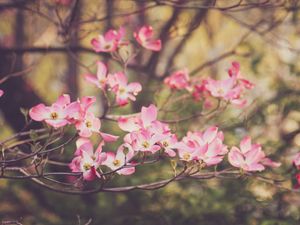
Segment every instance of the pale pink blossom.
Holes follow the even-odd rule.
[[[223,138],[224,140],[223,132],[219,131],[217,127],[213,126],[207,129],[203,132],[188,132],[186,137],[183,138],[182,143],[178,147],[178,152],[181,159],[185,161],[196,160],[200,160],[208,166],[215,165],[219,163],[223,160],[224,156],[228,151],[227,146],[223,144]]]
[[[266,157],[264,152],[262,150],[261,145],[257,144],[252,144],[251,142],[251,138],[247,136],[247,137],[243,138],[241,142],[240,143],[240,148],[234,147],[236,146],[232,147],[228,155],[228,159],[230,163],[232,166],[240,168],[246,171],[261,171],[265,169],[265,166],[273,167],[278,167],[282,164],[274,162],[270,159]]]
[[[154,51],[160,51],[161,49],[161,40],[157,39],[155,40],[153,36],[154,36],[153,32],[153,28],[150,26],[146,26],[146,25],[142,27],[136,32],[134,32],[134,36],[137,42],[142,46],[147,49]]]
[[[116,94],[116,100],[117,104],[121,106],[125,105],[129,103],[129,99],[133,101],[135,101],[138,94],[142,89],[142,87],[140,83],[136,82],[128,83],[128,80],[125,74],[121,72],[118,72],[114,74],[109,76],[109,81],[108,81],[112,91]]]
[[[3,96],[4,92],[4,91],[0,89],[0,97]]]
[[[170,134],[172,135],[165,135],[163,139],[159,141],[160,146],[164,149],[164,151],[167,155],[171,157],[175,157],[176,156],[176,152],[175,151],[177,148],[178,140],[175,134]]]
[[[87,112],[84,118],[80,121],[76,123],[76,129],[79,131],[79,135],[82,137],[89,137],[94,133],[100,133],[101,124],[100,119],[97,118],[93,113],[89,112]]]
[[[113,171],[121,175],[130,175],[134,173],[135,172],[135,168],[133,163],[130,163],[130,162],[134,155],[134,152],[131,146],[127,144],[122,144],[118,149],[116,153],[112,152],[107,152],[107,159],[102,164],[108,167]]]
[[[100,61],[97,61],[97,73],[96,75],[92,74],[85,74],[84,76],[86,81],[95,85],[99,88],[103,90],[105,90],[107,83],[108,72],[107,67],[105,64]]]
[[[240,64],[238,62],[234,61],[231,66],[228,71],[229,76],[231,77],[235,77],[241,85],[243,87],[247,89],[251,89],[254,88],[255,85],[253,83],[246,79],[242,78],[242,76],[240,72]]]
[[[93,147],[93,146],[91,142],[85,142],[84,144],[80,145],[80,146],[76,151],[77,155],[72,161],[69,165],[70,169],[74,172],[82,172],[83,176],[84,179],[88,181],[94,180],[96,177],[100,177],[101,176],[97,170],[101,164],[105,161],[107,157],[106,153],[102,153],[102,147],[103,143],[102,142],[94,152]]]
[[[190,90],[190,80],[188,72],[188,71],[185,67],[185,69],[177,71],[173,73],[169,76],[164,79],[164,83],[170,87],[172,89],[179,89],[177,90],[186,89]]]
[[[154,124],[157,120],[158,111],[156,106],[152,104],[147,107],[143,106],[140,113],[139,113],[134,116],[128,117],[123,117],[121,116],[118,120],[118,124],[121,129],[125,131],[130,132],[137,131],[141,129],[146,129],[151,127],[155,130],[155,126],[159,126],[159,124],[154,125]]]
[[[161,135],[154,134],[148,130],[139,130],[141,131],[133,132],[132,132],[130,136],[131,140],[130,143],[135,151],[148,152],[154,153],[161,149],[161,146],[157,143],[163,139],[163,136]]]
[[[69,123],[68,119],[68,115],[75,113],[76,109],[67,107],[70,103],[70,99],[69,95],[64,95],[60,96],[57,101],[50,106],[45,106],[44,104],[40,104],[31,108],[29,112],[30,117],[34,120],[37,121],[44,121],[51,126],[55,128],[63,127]]]
[[[75,123],[84,119],[89,108],[96,102],[96,98],[93,96],[85,96],[80,99],[77,99],[77,101],[72,102],[68,105],[68,109],[72,109],[72,111],[73,113],[68,115],[68,119],[73,123]]]
[[[112,29],[108,31],[103,35],[99,35],[98,38],[93,38],[91,41],[93,48],[96,52],[112,52],[117,50],[118,46],[123,44],[125,43],[123,40],[123,39],[125,35],[125,31],[123,27],[122,27],[117,31]]]

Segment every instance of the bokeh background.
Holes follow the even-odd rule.
[[[249,134],[254,140],[263,144],[265,152],[284,164],[279,169],[265,172],[265,176],[285,177],[284,185],[290,188],[293,184],[292,156],[300,149],[300,114],[299,110],[300,78],[299,52],[300,48],[300,6],[298,0],[106,0],[6,0],[0,0],[0,79],[9,75],[15,75],[0,85],[6,94],[0,98],[0,140],[6,138],[22,129],[25,122],[20,107],[27,109],[41,102],[51,104],[61,93],[69,93],[74,101],[79,96],[97,95],[97,105],[94,109],[99,116],[103,112],[102,96],[98,89],[86,83],[83,78],[83,74],[96,71],[95,60],[106,61],[112,71],[122,70],[121,66],[114,62],[109,54],[98,54],[93,51],[90,42],[92,38],[110,29],[124,26],[129,34],[145,24],[153,25],[157,37],[162,40],[163,48],[159,53],[144,50],[128,65],[129,80],[142,82],[143,91],[134,102],[122,109],[114,109],[115,114],[138,112],[142,106],[150,103],[163,104],[169,90],[162,83],[162,79],[177,69],[188,68],[192,77],[226,78],[231,61],[240,61],[242,74],[257,86],[247,97],[250,103],[247,108],[241,109],[230,107],[212,119],[199,118],[171,125],[180,137],[188,130],[201,130],[212,124],[218,124],[225,133],[225,142],[230,145],[237,144],[244,135]],[[188,180],[172,183],[163,189],[152,191],[134,191],[126,193],[103,193],[80,196],[65,195],[46,190],[29,181],[4,180],[0,178],[0,221],[17,221],[23,224],[58,224],[145,225],[195,225],[235,224],[264,225],[300,225],[300,195],[254,179],[246,178],[235,179]],[[130,178],[115,178],[114,185],[122,185],[154,181],[172,174],[170,163],[166,161],[157,166],[145,166]],[[199,110],[201,102],[196,103],[190,98],[172,105],[173,113],[159,116],[170,119],[183,117]],[[104,130],[122,135],[115,123],[102,121]],[[65,154],[59,157],[70,162],[75,146],[71,144],[65,150]],[[186,93],[177,93],[178,97]]]

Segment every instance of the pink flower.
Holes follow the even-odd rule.
[[[293,158],[293,163],[297,169],[300,169],[300,152],[298,152]]]
[[[276,163],[266,157],[259,144],[252,144],[251,142],[251,138],[247,136],[240,142],[240,148],[235,147],[232,147],[228,155],[228,159],[229,161],[232,166],[240,168],[246,171],[261,171],[265,169],[265,166],[276,167],[280,166],[280,163]]]
[[[158,111],[155,105],[152,104],[147,107],[143,106],[140,113],[135,116],[129,117],[120,117],[118,120],[118,124],[121,129],[125,131],[130,132],[137,131],[143,128],[144,129],[151,128],[149,127],[156,128],[152,126],[155,124],[153,123],[157,121],[157,119]],[[156,124],[157,128],[158,124]]]
[[[220,130],[219,132],[217,127],[214,126],[207,129],[203,132],[188,132],[187,136],[183,138],[182,144],[178,145],[178,149],[180,158],[185,161],[196,160],[200,160],[204,162],[208,166],[215,165],[219,163],[223,160],[224,156],[228,151],[227,146],[223,145],[223,134]]]
[[[103,90],[105,90],[105,89],[107,82],[107,78],[108,74],[107,67],[105,64],[100,61],[97,61],[97,74],[95,75],[91,74],[87,74],[84,76],[86,80],[87,81],[95,85],[99,88]]]
[[[85,96],[80,99],[81,100],[77,99],[77,101],[73,102],[68,105],[68,109],[72,109],[73,113],[68,115],[69,120],[73,123],[75,123],[84,119],[89,108],[96,102],[96,98],[93,96]]]
[[[242,86],[247,89],[252,89],[255,85],[249,81],[245,79],[241,78],[240,68],[240,64],[238,62],[234,61],[233,63],[232,61],[232,66],[229,68],[228,73],[230,77],[235,77]]]
[[[107,157],[106,153],[102,153],[102,149],[103,143],[101,143],[98,147],[95,152],[94,152],[92,143],[87,141],[79,147],[76,151],[77,155],[72,161],[69,165],[70,169],[74,172],[82,172],[83,174],[83,178],[88,181],[94,180],[96,177],[100,177],[101,176],[98,172],[97,170],[101,164],[105,161]]]
[[[107,158],[103,163],[103,165],[105,165],[111,169],[112,170],[121,175],[130,175],[134,173],[135,171],[135,169],[134,164],[130,163],[130,161],[133,157],[134,156],[134,152],[131,146],[127,144],[122,144],[118,149],[116,154],[112,152],[108,152],[107,154]]]
[[[122,106],[128,104],[129,100],[135,101],[136,99],[135,95],[136,96],[142,89],[142,87],[140,83],[136,82],[130,83],[128,85],[128,80],[125,74],[121,72],[119,72],[109,76],[109,81],[108,81],[112,91],[116,94],[116,101],[118,105]]]
[[[140,28],[138,32],[134,32],[134,36],[137,42],[142,46],[147,49],[154,51],[160,51],[161,49],[161,40],[157,39],[158,40],[153,39],[153,28],[150,26],[144,26]]]
[[[172,135],[165,135],[165,137],[161,140],[159,142],[160,145],[164,150],[167,155],[171,157],[175,157],[176,155],[175,149],[177,149],[178,140],[175,134],[170,134]]]
[[[120,45],[125,44],[125,41],[124,43],[123,39],[125,35],[125,31],[123,27],[122,26],[119,30],[119,31],[114,30],[110,30],[106,32],[104,36],[103,35],[99,35],[98,38],[93,38],[91,42],[92,45],[94,50],[97,52],[111,52],[115,51],[118,47]]]
[[[189,76],[188,71],[187,69],[183,69],[175,72],[169,76],[170,77],[165,78],[164,83],[170,87],[172,89],[179,89],[177,90],[185,89],[189,89]]]
[[[79,135],[82,137],[89,137],[93,134],[91,133],[100,133],[101,123],[99,119],[95,117],[93,113],[89,112],[87,112],[84,118],[80,121],[76,123],[76,128],[79,132]]]
[[[64,95],[60,96],[57,101],[50,106],[45,106],[44,104],[40,104],[31,108],[29,112],[30,117],[34,120],[37,121],[44,121],[51,126],[55,128],[63,127],[69,123],[68,118],[68,114],[73,114],[76,109],[67,107],[70,103],[70,99],[69,95]]]
[[[0,98],[4,93],[4,91],[0,89]]]
[[[141,131],[133,132],[131,133],[130,138],[131,138],[130,143],[135,151],[150,152],[153,154],[154,153],[161,149],[161,147],[157,143],[163,139],[163,136],[161,135],[154,134],[148,130],[139,130]]]

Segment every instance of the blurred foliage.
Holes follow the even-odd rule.
[[[199,21],[193,30],[188,29],[200,9],[180,9],[164,5],[148,9],[143,13],[132,13],[151,2],[122,0],[108,1],[85,0],[80,2],[80,13],[78,21],[86,21],[76,25],[73,31],[67,35],[61,35],[58,28],[46,19],[33,12],[23,10],[24,34],[23,46],[49,48],[68,46],[70,36],[78,31],[78,45],[91,49],[90,39],[112,27],[125,26],[129,33],[144,23],[153,25],[158,34],[173,17],[176,10],[178,15],[171,26],[160,35],[165,40],[163,53],[159,55],[155,69],[138,70],[134,66],[127,68],[131,80],[139,80],[143,85],[143,91],[135,102],[121,109],[114,109],[114,114],[125,114],[139,111],[142,106],[154,102],[160,107],[168,106],[169,113],[162,111],[159,116],[165,120],[174,119],[188,116],[202,109],[202,103],[187,98],[172,104],[166,104],[167,96],[171,96],[170,101],[182,97],[185,93],[172,93],[161,84],[160,77],[184,66],[193,71],[206,62],[234,49],[234,53],[210,65],[195,73],[194,77],[207,77],[224,78],[232,60],[239,61],[243,75],[256,84],[256,88],[248,97],[251,103],[247,108],[242,110],[230,107],[209,120],[200,117],[171,125],[181,138],[189,130],[201,130],[212,124],[218,124],[225,132],[225,142],[229,145],[237,145],[244,134],[249,134],[257,141],[263,144],[265,152],[283,163],[282,168],[274,170],[278,174],[284,174],[289,180],[292,170],[290,157],[300,149],[300,116],[299,109],[300,79],[299,6],[292,10],[287,7],[254,8],[244,11],[233,11],[203,10],[204,20]],[[0,221],[15,220],[27,225],[40,224],[61,224],[66,225],[85,224],[91,219],[91,224],[112,225],[153,225],[216,225],[230,224],[245,225],[300,225],[300,198],[299,194],[278,190],[275,186],[249,178],[241,178],[237,180],[188,180],[172,183],[163,189],[154,191],[134,191],[126,193],[104,193],[82,196],[63,195],[46,190],[28,181],[21,181],[0,179]],[[103,114],[102,97],[98,89],[86,84],[82,75],[88,72],[86,67],[95,72],[95,60],[106,60],[113,72],[122,69],[106,56],[87,53],[71,55],[66,52],[47,52],[34,54],[26,53],[21,56],[25,67],[34,65],[32,70],[24,75],[25,85],[33,89],[45,103],[51,103],[62,93],[68,92],[69,62],[74,56],[79,63],[76,80],[79,87],[77,96],[96,95],[99,103],[93,108],[98,115]],[[173,175],[170,161],[166,159],[161,165],[139,167],[137,173],[130,177],[116,177],[111,185],[121,186],[153,181]],[[19,13],[17,9],[0,10],[0,44],[6,48],[14,47],[15,32],[18,28],[15,17]],[[39,1],[31,6],[35,10],[42,10],[49,18],[57,18],[52,8],[57,7],[53,0]],[[0,111],[0,139],[7,137],[14,132]],[[118,135],[124,135],[113,122],[103,122],[102,129]],[[148,51],[143,51],[135,61],[136,65],[146,65],[152,54]],[[70,161],[76,145],[72,144],[63,149],[65,160]],[[60,5],[57,10],[61,18],[67,18],[70,8]],[[184,40],[183,47],[174,53],[178,44]],[[116,149],[116,145],[108,145],[107,150]],[[271,177],[273,172],[267,171],[263,175]],[[229,5],[224,1],[218,1],[220,5]],[[104,18],[108,12],[108,19],[96,20],[96,18]],[[227,2],[234,4],[239,1],[232,0]],[[250,33],[241,41],[246,32]],[[173,54],[173,61],[168,62]],[[288,180],[285,185],[292,185]],[[123,14],[128,16],[114,16]]]

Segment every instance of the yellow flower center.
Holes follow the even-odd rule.
[[[122,88],[122,86],[119,90],[120,94],[122,94],[126,92],[125,88]]]
[[[90,164],[86,163],[83,165],[83,167],[85,171],[90,170],[92,166]]]
[[[88,120],[85,124],[87,128],[91,128],[92,127],[92,123],[89,121]]]
[[[217,92],[219,95],[223,95],[224,94],[224,90],[220,88],[220,90],[219,88]]]
[[[191,154],[186,152],[186,153],[183,154],[183,159],[187,161],[190,159],[191,155]]]
[[[120,160],[115,159],[113,162],[113,165],[116,166],[120,166]]]
[[[145,141],[142,143],[142,146],[145,148],[149,148],[150,145],[149,142]]]
[[[163,142],[162,141],[163,147],[168,147],[169,145],[170,144],[166,141],[164,141]]]
[[[58,114],[56,112],[52,112],[50,116],[51,118],[51,119],[55,120],[58,119]]]

